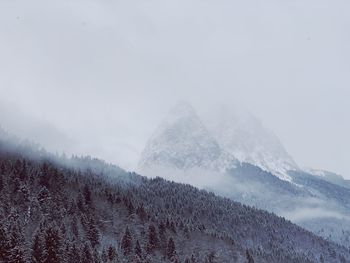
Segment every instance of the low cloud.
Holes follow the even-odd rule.
[[[296,223],[314,219],[326,218],[330,218],[343,219],[350,220],[350,216],[340,213],[340,212],[325,208],[317,207],[312,208],[310,207],[303,207],[290,211],[281,213],[280,215]]]

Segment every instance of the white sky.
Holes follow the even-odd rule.
[[[179,99],[185,99],[202,109],[217,101],[247,107],[279,136],[289,152],[300,166],[320,168],[340,173],[350,178],[350,102],[350,1],[346,0],[180,0],[173,1],[167,0],[61,0],[53,1],[0,0],[0,101],[30,116],[52,123],[61,131],[79,142],[80,150],[114,162],[128,169],[132,169],[145,142],[167,110]]]

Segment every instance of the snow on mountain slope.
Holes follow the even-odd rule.
[[[202,189],[206,189],[240,202],[273,212],[289,219],[324,237],[343,245],[348,245],[348,230],[346,226],[349,216],[349,205],[347,201],[350,193],[345,185],[346,181],[340,177],[329,174],[316,172],[309,174],[302,171],[288,154],[277,137],[252,116],[244,113],[234,114],[228,109],[217,112],[212,111],[212,117],[203,113],[203,123],[192,107],[184,102],[173,108],[147,143],[140,160],[138,170],[141,174],[151,177],[160,176],[170,180],[193,185]]]
[[[169,113],[156,131],[150,139],[141,155],[138,167],[139,171],[151,170],[152,168],[162,167],[185,171],[195,168],[200,168],[218,171],[223,171],[234,166],[236,162],[235,158],[222,150],[220,146],[204,126],[194,110],[189,104],[182,102],[176,105]]]
[[[294,161],[288,154],[279,140],[272,132],[268,130],[254,117],[246,113],[235,114],[227,108],[220,108],[220,110],[214,110],[204,116],[205,122],[203,123],[193,108],[188,103],[182,102],[173,108],[150,139],[141,155],[138,168],[139,171],[144,172],[146,168],[164,167],[185,170],[198,167],[205,169],[209,168],[218,171],[226,171],[226,169],[233,167],[235,162],[246,162],[257,166],[271,173],[284,180],[291,181],[288,170],[298,170],[298,167]]]
[[[264,170],[272,173],[281,179],[290,181],[291,179],[287,172],[290,170],[298,170],[298,166],[284,148],[282,144],[276,135],[264,127],[259,120],[250,114],[243,112],[235,113],[231,110],[225,107],[221,107],[204,116],[206,120],[205,122],[210,132],[216,139],[222,148],[234,156],[240,161],[250,163],[259,167]]]
[[[305,168],[304,171],[325,181],[338,185],[343,187],[350,188],[350,180],[347,180],[342,176],[338,174],[324,170],[321,170],[309,168]]]

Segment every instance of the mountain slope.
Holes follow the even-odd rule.
[[[143,172],[144,175],[147,171],[154,172],[154,169],[160,167],[177,170],[189,170],[195,168],[218,170],[224,170],[234,166],[236,158],[224,152],[216,141],[211,135],[201,121],[192,107],[185,102],[181,102],[174,107],[169,113],[156,131],[147,143],[139,161],[138,170]]]
[[[63,258],[71,262],[183,262],[222,262],[323,262],[349,262],[350,254],[346,249],[324,240],[281,218],[269,213],[248,207],[197,189],[191,186],[168,182],[159,178],[150,180],[134,174],[130,174],[93,159],[76,160],[58,159],[54,156],[38,154],[34,159],[21,155],[22,147],[9,148],[0,141],[0,215],[0,240],[4,246],[0,246],[0,256],[6,263],[16,258],[20,260],[15,262],[27,262],[33,257],[44,263],[49,255],[52,262],[63,262]]]
[[[277,136],[267,129],[254,117],[248,113],[235,114],[226,108],[221,108],[218,110],[213,110],[208,114],[204,114],[204,123],[199,117],[192,107],[187,103],[179,103],[169,113],[148,141],[141,155],[138,167],[138,170],[144,174],[150,170],[154,173],[157,168],[162,167],[173,168],[179,170],[187,170],[195,167],[205,169],[209,168],[218,171],[224,172],[228,169],[235,167],[238,163],[243,162],[249,163],[259,167],[264,170],[269,172],[283,180],[291,181],[291,177],[287,174],[289,170],[299,170],[297,165],[284,148]]]
[[[350,221],[349,193],[344,180],[329,176],[319,177],[301,171],[283,147],[276,136],[264,128],[258,120],[251,116],[238,117],[227,112],[218,113],[212,112],[213,116],[205,121],[208,130],[204,126],[192,108],[186,104],[171,113],[149,141],[141,158],[141,163],[148,165],[146,170],[145,165],[141,165],[140,173],[149,176],[157,176],[183,183],[187,183],[202,188],[243,203],[264,209],[285,217],[300,225],[322,236],[350,248],[349,230]],[[213,148],[215,157],[222,155],[235,156],[230,159],[233,166],[223,165],[215,159],[205,158]],[[198,145],[215,145],[215,147],[196,147],[198,141],[203,142]],[[190,161],[193,166],[179,165]],[[207,160],[204,162],[194,162],[190,160]],[[213,169],[213,164],[220,168]],[[166,158],[155,158],[160,155]],[[198,134],[205,134],[205,136],[198,136]],[[239,160],[235,159],[236,155]]]
[[[234,156],[240,161],[243,162],[250,163],[261,168],[266,171],[270,172],[275,175],[284,180],[291,180],[291,179],[287,172],[290,170],[298,170],[298,166],[287,152],[277,136],[272,132],[263,126],[259,120],[251,114],[244,112],[235,112],[225,107],[221,107],[218,109],[213,110],[203,118],[207,119],[205,122],[211,132],[221,147]]]
[[[310,169],[306,169],[305,171],[310,174],[315,176],[319,179],[344,187],[346,187],[350,189],[350,180],[347,180],[342,177],[342,176],[332,172],[322,170]]]
[[[303,227],[323,237],[336,242],[350,248],[350,214],[349,203],[350,193],[348,188],[336,185],[306,173],[299,171],[290,172],[291,182],[282,180],[258,167],[244,163],[228,172],[227,179],[214,187],[208,187],[219,194],[240,202],[270,211],[282,216]]]

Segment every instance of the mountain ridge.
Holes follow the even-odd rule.
[[[138,166],[138,171],[142,171],[146,169],[158,166],[170,167],[175,169],[186,170],[197,167],[205,169],[216,170],[222,171],[226,169],[231,168],[237,163],[236,159],[228,153],[223,150],[204,125],[195,111],[188,103],[180,102],[172,109],[156,130],[147,143],[142,153]]]
[[[197,163],[189,169],[183,169],[175,166],[173,161],[177,158],[187,158],[182,148],[184,142],[192,146],[191,136],[192,130],[182,125],[173,125],[173,122],[167,122],[167,116],[165,120],[166,125],[161,125],[163,131],[171,130],[172,142],[168,142],[166,137],[161,136],[162,146],[171,148],[170,163],[154,162],[152,158],[145,158],[144,161],[150,165],[146,168],[141,166],[138,172],[149,177],[158,176],[178,182],[189,183],[203,189],[207,189],[221,195],[243,203],[264,209],[286,217],[322,236],[344,245],[350,248],[350,229],[346,223],[338,224],[334,223],[341,217],[350,224],[350,210],[346,200],[349,195],[348,190],[344,189],[346,181],[333,176],[322,177],[310,174],[301,170],[289,156],[277,138],[277,144],[275,136],[268,132],[266,142],[272,141],[272,151],[271,156],[281,153],[283,157],[279,160],[271,157],[273,161],[268,164],[268,169],[261,163],[255,161],[245,162],[243,158],[237,158],[229,152],[228,154],[234,159],[230,166],[221,165],[221,169],[217,169]],[[216,150],[226,153],[225,143],[217,142],[218,134],[210,137],[212,129],[208,128],[205,132],[211,140],[216,142]],[[146,147],[150,157],[154,152],[150,146],[158,147],[154,143],[159,134],[154,137],[150,138]],[[250,127],[257,125],[259,129],[263,129],[261,124],[254,119],[251,124],[241,129],[239,138],[244,139],[241,135]],[[242,142],[243,147],[246,143],[250,149],[254,150],[264,138],[259,138],[248,143]],[[227,133],[220,138],[225,141],[225,136],[231,138],[231,123],[220,129]],[[189,141],[183,140],[181,136],[177,138],[177,128],[181,130],[180,134],[186,134]],[[262,161],[266,160],[268,142],[263,148]],[[203,151],[193,151],[192,153],[202,159]],[[248,141],[254,136],[255,132],[249,131]],[[206,128],[201,122],[196,115],[197,121],[201,123],[201,127]],[[270,169],[275,167],[270,164],[276,164],[277,169]],[[222,115],[224,120],[227,120],[227,116]],[[259,136],[266,133],[259,131]],[[167,160],[167,152],[163,152]],[[276,170],[281,172],[276,174]]]
[[[278,138],[271,132],[266,130],[256,118],[251,116],[240,119],[228,113],[224,110],[214,114],[203,122],[202,119],[188,102],[178,102],[169,112],[149,139],[141,154],[138,165],[137,171],[145,173],[145,168],[150,168],[160,166],[185,170],[194,167],[206,169],[215,167],[219,171],[223,172],[234,167],[238,164],[244,162],[250,163],[259,167],[264,170],[268,171],[283,180],[292,181],[287,170],[298,170],[299,168],[283,147]],[[183,164],[186,159],[197,158],[201,161],[195,161],[186,167],[186,165],[178,165],[178,163]],[[207,157],[211,155],[216,155],[213,159]],[[257,133],[252,128],[257,127]],[[213,162],[214,158],[219,161]]]
[[[59,262],[64,259],[74,262],[155,262],[233,262],[242,263],[249,262],[274,263],[349,262],[350,252],[342,247],[319,237],[271,213],[243,205],[192,186],[167,181],[161,178],[149,179],[114,168],[93,158],[59,159],[53,155],[40,153],[41,158],[36,158],[33,151],[27,155],[21,154],[28,149],[19,146],[9,147],[0,138],[0,179],[1,183],[0,210],[0,228],[1,242],[7,244],[0,247],[0,259],[7,262],[15,257],[22,262],[27,262],[27,258],[35,257],[40,262],[46,262],[47,255]],[[8,243],[11,248],[9,253],[2,254],[2,248],[7,248]],[[22,237],[6,243],[14,235]],[[12,207],[10,213],[7,207]]]

